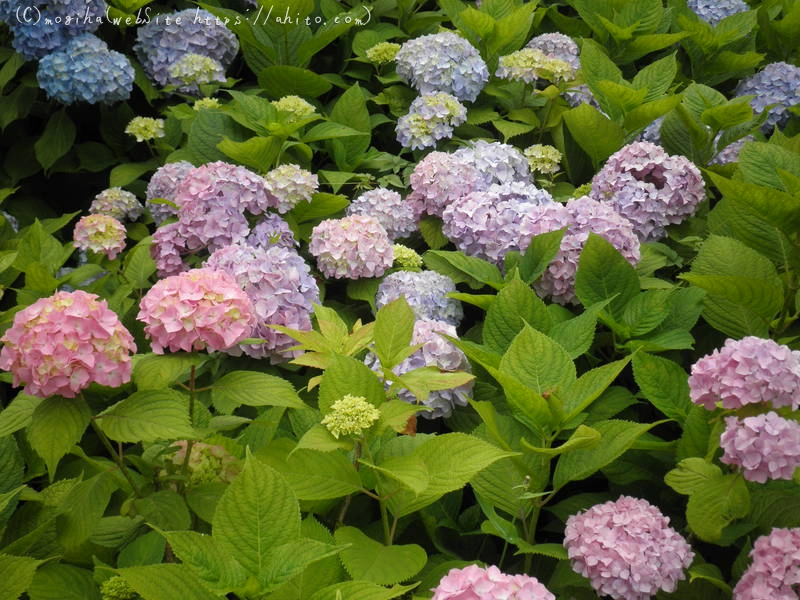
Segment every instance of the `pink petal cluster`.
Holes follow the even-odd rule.
[[[452,569],[440,581],[434,592],[433,600],[555,600],[555,596],[542,584],[535,578],[524,574],[512,575],[503,573],[494,565],[484,568],[474,565],[470,565],[462,569]]]
[[[699,169],[686,157],[669,155],[661,147],[649,142],[641,141],[627,145],[612,155],[592,180],[591,196],[596,199],[607,201],[621,214],[632,222],[641,241],[653,241],[664,237],[666,225],[680,223],[688,216],[693,214],[705,196],[704,184]]]
[[[723,451],[721,462],[739,467],[745,479],[763,484],[769,479],[777,479],[792,480],[795,471],[800,465],[800,423],[785,419],[773,411],[760,415],[739,419],[735,417],[725,417],[726,429],[720,437],[720,445]]]
[[[265,213],[260,219],[252,228],[245,241],[248,245],[265,249],[275,245],[290,249],[294,249],[298,244],[289,225],[280,215],[272,213]]]
[[[76,247],[82,250],[90,250],[96,253],[102,253],[112,260],[125,248],[126,229],[122,223],[113,217],[103,214],[91,214],[80,219],[74,229],[73,240]]]
[[[692,366],[689,383],[692,402],[714,411],[717,401],[726,409],[737,409],[749,404],[771,403],[773,408],[788,407],[795,409],[800,408],[800,351],[795,351],[772,340],[749,336],[739,340],[727,339],[723,347],[700,359]]]
[[[153,286],[141,300],[137,318],[146,324],[144,329],[155,353],[162,354],[166,348],[172,351],[225,350],[249,337],[256,322],[254,307],[247,295],[228,273],[211,269],[195,269],[162,279]]]
[[[402,199],[399,193],[385,188],[379,187],[365,192],[353,200],[346,210],[346,215],[359,214],[375,217],[386,230],[392,240],[409,236],[417,229],[415,212],[413,204]]]
[[[678,582],[685,578],[684,570],[691,564],[694,554],[685,539],[669,526],[669,520],[660,510],[643,499],[621,496],[618,500],[596,505],[586,511],[572,516],[567,520],[564,543],[574,570],[588,579],[599,595],[608,596],[616,600],[648,600],[660,590],[671,592],[675,590]]]
[[[392,243],[386,231],[375,217],[360,215],[351,215],[340,219],[329,219],[322,222],[312,230],[309,248],[310,253],[316,257],[319,270],[327,277],[356,279],[366,277],[379,277],[393,264]]]
[[[282,214],[287,212],[301,202],[310,202],[312,196],[317,190],[319,185],[317,175],[311,173],[295,164],[283,164],[270,171],[263,177],[269,200],[269,206],[275,209]]]
[[[80,290],[72,292],[58,292],[48,298],[41,299],[16,314],[12,325],[0,340],[4,345],[0,353],[0,369],[12,372],[15,387],[25,383],[25,393],[41,397],[56,395],[72,398],[92,383],[115,387],[130,381],[131,369],[130,353],[137,351],[133,338],[104,300],[95,295]]]
[[[164,164],[152,175],[146,190],[146,206],[150,211],[156,224],[159,225],[168,218],[177,215],[177,209],[167,204],[153,203],[152,200],[159,199],[164,199],[174,202],[179,186],[187,174],[196,167],[187,161]]]
[[[406,200],[414,205],[417,218],[424,214],[441,217],[443,211],[450,203],[471,192],[485,187],[482,177],[477,168],[454,154],[434,151],[425,156],[415,167],[410,177],[412,192]]]
[[[105,190],[96,195],[90,206],[89,211],[92,214],[104,214],[112,217],[120,221],[128,220],[135,221],[143,214],[143,207],[137,198],[134,194],[119,187],[113,187]]]
[[[774,528],[769,535],[758,537],[750,554],[752,562],[734,589],[733,600],[797,600],[796,586],[800,585],[800,528]]]

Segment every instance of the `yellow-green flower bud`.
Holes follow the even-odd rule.
[[[276,101],[272,101],[272,105],[279,111],[291,113],[296,118],[303,118],[313,114],[317,111],[314,106],[299,96],[293,95],[289,95],[283,97]]]
[[[394,60],[401,47],[400,44],[387,42],[383,42],[375,45],[366,50],[366,56],[368,60],[374,64],[379,65],[391,62]]]
[[[137,142],[148,141],[165,136],[164,120],[147,117],[135,117],[130,121],[125,130],[126,133],[135,137]]]
[[[423,263],[422,257],[412,249],[400,244],[393,244],[393,257],[395,266],[404,269],[416,269],[421,267]]]
[[[198,111],[206,109],[219,108],[221,105],[218,99],[212,98],[202,98],[195,101],[193,108],[196,111]]]
[[[562,157],[561,153],[553,146],[538,144],[527,147],[523,152],[529,163],[531,171],[546,174],[554,174],[560,170],[560,164]]]
[[[378,409],[367,401],[364,397],[345,395],[344,397],[333,403],[329,413],[322,419],[321,423],[326,426],[333,436],[338,439],[341,435],[358,437],[368,430],[380,416]]]

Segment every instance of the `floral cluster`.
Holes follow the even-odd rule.
[[[454,128],[466,122],[466,108],[452,95],[442,92],[437,93],[424,94],[415,99],[410,106],[409,113],[399,118],[396,125],[397,139],[400,144],[411,149],[421,149],[434,146],[438,140],[445,139],[452,137]]]
[[[190,53],[184,55],[169,66],[169,74],[171,79],[181,83],[181,89],[189,91],[194,90],[197,85],[208,84],[214,82],[225,82],[225,70],[222,64],[218,61],[208,56],[194,53]]]
[[[207,109],[211,109],[220,108],[221,104],[219,100],[215,98],[198,98],[193,104],[193,110],[198,111],[198,112]]]
[[[192,443],[188,461],[186,463],[186,455],[189,445],[187,439],[174,442],[173,446],[177,446],[177,450],[171,457],[172,464],[176,467],[182,467],[185,463],[188,468],[188,479],[186,483],[186,488],[192,488],[202,484],[216,482],[229,483],[240,473],[240,461],[222,446],[198,442]]]
[[[752,561],[733,591],[733,600],[793,600],[797,598],[796,587],[800,582],[800,528],[773,528],[770,534],[757,538],[750,553]]]
[[[365,53],[367,59],[373,64],[380,65],[394,61],[397,54],[401,48],[400,44],[389,42],[381,42],[367,49]]]
[[[364,277],[380,277],[393,263],[392,243],[386,231],[375,217],[362,215],[352,215],[337,219],[330,219],[323,221],[312,230],[308,251],[316,258],[318,268],[326,277],[358,279]]]
[[[524,149],[522,154],[527,158],[531,172],[549,175],[557,173],[560,169],[560,165],[562,158],[562,153],[552,146],[539,144],[534,144]]]
[[[363,397],[359,396],[353,396],[348,394],[333,403],[330,409],[321,422],[337,440],[341,436],[351,436],[356,437],[360,436],[374,424],[380,417],[380,411]]]
[[[125,247],[126,230],[124,225],[113,217],[102,214],[92,214],[81,218],[75,226],[73,240],[76,247],[82,250],[91,250],[92,252],[105,254],[112,261]]]
[[[291,114],[294,119],[302,119],[311,116],[316,112],[316,108],[311,104],[299,96],[293,95],[286,95],[277,100],[270,102],[278,111]]]
[[[132,119],[126,127],[125,132],[135,138],[137,142],[143,142],[165,137],[165,123],[163,119],[138,116]]]
[[[499,66],[496,72],[497,77],[514,81],[521,81],[532,84],[541,78],[550,81],[558,81],[570,78],[575,73],[573,68],[567,61],[549,55],[537,48],[527,47],[507,55],[501,56],[499,60]]]
[[[770,133],[774,127],[784,127],[791,116],[790,107],[800,104],[800,67],[784,62],[776,62],[767,65],[759,72],[741,81],[736,89],[736,96],[753,95],[750,104],[756,114],[761,114],[771,105],[777,105],[769,108],[766,120],[762,127],[763,133]]]
[[[404,43],[395,56],[397,74],[421,94],[430,94],[440,92],[446,92],[461,100],[473,102],[489,79],[488,68],[477,50],[465,39],[452,32],[442,32],[412,39]]]
[[[744,0],[687,0],[688,7],[699,17],[713,26],[718,24],[721,20],[731,15],[750,10],[750,8]]]
[[[488,142],[484,140],[478,140],[454,152],[455,156],[476,168],[483,182],[484,186],[488,186],[494,183],[509,183],[517,181],[528,182],[530,177],[530,167],[527,159],[521,151],[512,145],[496,142]]]
[[[155,353],[162,354],[166,348],[173,351],[182,350],[188,352],[207,349],[212,351],[228,349],[250,336],[256,321],[255,310],[248,296],[228,273],[211,269],[194,269],[189,271],[159,280],[142,298],[137,318],[145,324],[144,330]]]
[[[160,199],[166,200],[174,204],[178,189],[183,179],[196,167],[187,161],[180,161],[172,163],[167,163],[157,169],[150,179],[146,191],[146,200],[145,205],[150,212],[156,224],[159,225],[169,218],[177,215],[177,207],[162,203],[154,203],[153,200]]]
[[[271,213],[265,213],[253,227],[243,242],[249,245],[265,249],[274,246],[278,246],[289,249],[294,249],[298,244],[287,222],[277,214]]]
[[[460,302],[452,298],[448,298],[447,294],[456,291],[455,284],[451,278],[433,271],[397,271],[386,276],[378,287],[375,300],[376,307],[379,308],[401,297],[405,298],[417,319],[441,321],[457,326],[463,317],[463,312]]]
[[[103,582],[100,587],[101,600],[142,600],[142,598],[126,580],[120,576],[113,576]]]
[[[318,189],[319,184],[317,175],[311,173],[295,164],[282,164],[269,172],[263,177],[268,196],[268,205],[281,213],[286,213],[301,202],[310,202],[312,196]]]
[[[440,217],[445,208],[451,203],[461,197],[484,186],[482,176],[476,167],[455,154],[435,151],[426,155],[415,167],[410,177],[410,185],[413,192],[406,198],[407,202],[411,203],[418,218],[424,214]]]
[[[734,417],[725,417],[726,429],[720,437],[720,446],[723,451],[721,462],[739,467],[745,479],[763,484],[769,479],[792,480],[795,471],[800,465],[800,423],[785,419],[773,411],[742,419]]]
[[[539,50],[549,57],[565,62],[570,65],[572,72],[566,75],[566,78],[571,78],[580,67],[579,49],[575,41],[568,36],[560,33],[546,33],[533,37],[526,45],[526,47]]]
[[[618,500],[596,505],[586,511],[572,516],[567,520],[564,543],[574,570],[588,579],[598,594],[617,600],[648,600],[660,590],[671,592],[675,590],[678,582],[685,578],[684,570],[691,564],[694,554],[686,540],[669,525],[669,518],[664,516],[659,509],[645,500],[622,495]]]
[[[401,244],[393,244],[393,264],[396,268],[403,269],[419,269],[423,263],[422,257],[414,250]]]
[[[14,386],[25,385],[25,393],[41,397],[56,395],[72,398],[92,383],[117,387],[129,381],[131,374],[130,353],[137,352],[133,338],[104,300],[93,294],[78,290],[73,292],[60,291],[49,297],[38,300],[15,315],[13,323],[0,340],[3,344],[0,354],[0,369],[12,372]]]
[[[434,595],[432,600],[490,600],[494,599],[513,600],[555,600],[555,596],[541,583],[534,577],[522,574],[512,575],[503,573],[494,565],[484,568],[474,565],[470,565],[461,569],[451,569],[440,581],[437,587],[433,589]]]
[[[352,201],[345,211],[347,215],[357,214],[371,216],[377,219],[387,232],[391,240],[408,237],[417,229],[414,207],[412,203],[403,201],[399,193],[388,189],[380,187],[363,193]]]
[[[142,205],[134,194],[118,187],[113,187],[105,190],[96,195],[89,208],[90,214],[100,214],[107,215],[121,221],[136,221],[142,214],[144,210]]]

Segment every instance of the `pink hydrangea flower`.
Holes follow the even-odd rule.
[[[470,565],[462,569],[452,569],[440,581],[434,592],[433,600],[555,600],[555,596],[542,584],[535,578],[524,574],[512,575],[503,573],[495,566],[484,568],[474,565]]]
[[[691,564],[694,554],[685,539],[669,526],[669,519],[662,514],[659,509],[643,499],[621,496],[618,500],[596,505],[586,511],[572,516],[567,520],[564,543],[574,570],[588,579],[597,593],[618,600],[648,600],[660,590],[671,592],[675,590],[678,582],[685,578],[684,570]]]
[[[800,405],[800,351],[795,351],[772,340],[749,336],[739,340],[727,339],[723,347],[700,359],[692,367],[689,382],[691,398],[694,403],[705,406],[707,410],[714,410],[718,401],[727,409],[737,409],[748,404],[771,403],[773,408],[790,407],[797,409]]]
[[[224,272],[211,269],[195,269],[163,279],[156,283],[141,300],[137,318],[146,324],[144,331],[150,340],[154,353],[162,354],[166,348],[172,351],[226,350],[250,336],[256,321],[254,307],[247,295],[230,275]]]
[[[738,420],[735,416],[725,418],[726,429],[721,436],[720,445],[724,453],[720,460],[724,463],[739,466],[745,479],[763,484],[769,479],[778,479],[791,480],[795,471],[800,465],[800,423],[785,419],[774,412],[767,413]]]
[[[102,253],[112,260],[125,248],[126,229],[122,223],[113,217],[102,214],[93,214],[81,218],[75,227],[73,240],[76,247],[83,250],[90,250],[97,253]]]
[[[385,188],[380,187],[365,192],[353,200],[346,210],[346,215],[359,214],[375,217],[386,230],[392,240],[409,236],[417,229],[415,212],[413,204],[402,199],[399,193]]]
[[[12,325],[0,340],[4,345],[0,353],[0,368],[12,372],[15,387],[25,383],[25,393],[41,397],[56,395],[72,398],[92,383],[117,387],[129,381],[131,373],[130,353],[137,351],[131,335],[104,301],[95,295],[80,290],[72,292],[58,292],[48,298],[41,299],[16,314]]]
[[[179,234],[179,223],[174,222],[162,226],[156,229],[152,236],[152,243],[150,247],[150,253],[156,265],[158,276],[164,278],[185,271],[189,268],[184,262],[182,256],[188,252],[185,246],[185,241]]]
[[[362,215],[351,215],[340,219],[329,219],[322,222],[312,230],[309,248],[310,253],[316,257],[318,269],[327,277],[356,279],[366,277],[379,277],[393,264],[392,243],[386,231],[374,217]]]
[[[89,208],[89,212],[93,214],[104,214],[112,217],[120,221],[128,220],[135,221],[140,217],[143,212],[143,207],[134,194],[119,187],[112,187],[101,192],[96,195]]]
[[[773,528],[769,535],[758,537],[751,552],[752,564],[745,572],[733,591],[733,600],[797,600],[796,586],[800,584],[800,528]]]
[[[414,207],[417,218],[424,214],[441,217],[444,210],[450,203],[478,189],[483,189],[487,186],[477,168],[460,157],[453,154],[442,152],[431,152],[422,159],[414,169],[410,177],[412,192],[407,199]]]

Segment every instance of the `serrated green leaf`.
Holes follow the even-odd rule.
[[[59,541],[68,549],[75,549],[90,538],[98,521],[104,514],[112,494],[118,488],[112,478],[105,473],[100,473],[76,485],[70,493],[65,511],[58,517]]]
[[[258,136],[242,141],[235,141],[225,137],[215,145],[217,149],[235,162],[262,173],[268,171],[274,164],[282,149],[283,140],[276,136]]]
[[[372,464],[362,459],[361,463],[402,484],[412,491],[418,494],[423,492],[429,483],[429,478],[427,469],[425,465],[418,457],[410,456],[399,456],[397,457],[392,457],[384,461],[379,465]]]
[[[331,358],[329,367],[325,372],[320,385],[319,398],[319,408],[324,415],[329,411],[332,404],[346,395],[359,396],[363,397],[373,405],[378,406],[384,402],[386,397],[384,387],[376,373],[374,372],[362,362],[350,357],[336,355]]]
[[[0,590],[0,600],[18,600],[19,596],[28,589],[33,579],[36,570],[41,561],[29,557],[15,556],[4,554],[0,554],[0,581],[4,582]]]
[[[500,371],[512,376],[522,383],[541,395],[572,383],[576,377],[575,367],[567,352],[554,340],[526,324],[520,333],[516,336],[501,360]]]
[[[308,408],[300,399],[291,383],[279,377],[253,371],[232,371],[215,381],[212,387],[212,402],[222,413],[231,414],[239,405],[254,406],[279,406],[297,409],[304,409]]]
[[[646,398],[659,410],[668,417],[683,423],[687,418],[692,405],[689,394],[688,375],[678,364],[668,359],[640,352],[633,355],[633,368],[635,381]]]
[[[483,341],[492,350],[499,353],[505,352],[526,323],[544,332],[549,331],[551,324],[551,320],[542,301],[529,286],[522,282],[519,278],[515,278],[499,291],[487,312],[486,318],[483,329]]]
[[[96,418],[96,422],[110,439],[121,442],[153,442],[158,440],[181,439],[191,438],[195,435],[189,421],[188,402],[184,396],[176,391],[163,389],[139,391],[102,412]]]
[[[190,375],[192,367],[199,370],[209,359],[208,354],[179,353],[181,354],[142,354],[134,356],[133,361],[132,380],[139,390],[152,390],[170,387],[174,383],[186,381]]]
[[[186,503],[183,497],[172,490],[164,489],[134,500],[134,506],[138,514],[150,524],[162,529],[176,530],[189,529],[191,525],[191,517]]]
[[[45,461],[51,481],[61,458],[80,440],[91,419],[91,411],[85,401],[81,397],[69,399],[58,396],[52,396],[42,401],[34,410],[30,426],[27,433],[29,442],[33,448]]]
[[[33,415],[37,407],[42,403],[43,399],[20,392],[9,405],[0,412],[0,437],[4,437],[26,427],[31,423]]]
[[[342,600],[346,598],[348,600],[388,600],[402,596],[416,587],[415,585],[407,586],[396,585],[391,588],[387,588],[367,581],[346,581],[323,588],[312,595],[309,600]]]
[[[564,113],[563,119],[573,138],[584,152],[588,155],[596,169],[610,156],[625,144],[625,133],[622,128],[589,104],[582,104]]]
[[[722,475],[721,469],[717,466],[701,458],[694,457],[681,460],[676,467],[666,474],[664,480],[667,485],[680,494],[689,495],[702,486],[704,482],[718,478]]]
[[[318,424],[313,426],[305,432],[299,441],[293,452],[300,449],[313,450],[320,452],[330,452],[341,449],[349,449],[353,446],[353,441],[345,438],[339,439],[335,438],[325,426]],[[388,405],[390,403],[385,403],[381,408]]]
[[[686,515],[689,526],[701,539],[712,542],[720,539],[723,528],[736,519],[745,517],[750,509],[750,496],[744,480],[740,475],[728,474],[708,479],[694,488],[687,505]]]
[[[586,308],[581,314],[571,319],[555,323],[547,333],[555,341],[560,344],[572,359],[576,359],[589,350],[594,339],[598,315],[610,301],[604,301]]]
[[[586,372],[566,388],[563,394],[564,402],[565,422],[568,422],[587,409],[612,383],[630,361],[630,356],[626,358],[597,367]]]
[[[530,444],[523,440],[523,446],[527,451],[535,454],[539,454],[551,457],[555,456],[578,449],[592,447],[601,441],[601,434],[596,430],[590,427],[583,425],[579,425],[578,427],[563,444],[555,447],[538,447]]]
[[[71,149],[76,137],[76,126],[67,113],[64,107],[50,117],[44,131],[35,143],[34,148],[37,160],[45,170],[49,169],[54,163]]]
[[[47,564],[38,569],[27,591],[28,596],[30,600],[100,600],[99,590],[93,580],[91,571],[66,564]]]
[[[197,575],[209,589],[221,594],[227,593],[243,585],[247,579],[248,574],[239,562],[230,554],[224,551],[221,545],[212,536],[204,535],[194,531],[162,532],[177,558]]]
[[[527,248],[520,258],[518,265],[520,276],[526,283],[531,284],[540,276],[555,257],[559,250],[566,229],[561,229],[537,235],[532,237]]]
[[[342,546],[329,544],[307,538],[302,538],[275,547],[270,549],[265,560],[266,568],[257,575],[263,590],[270,591],[274,589],[305,570],[308,566],[326,558],[336,555],[342,550]]]
[[[382,585],[389,585],[410,579],[423,568],[427,560],[427,556],[423,548],[415,544],[386,546],[373,540],[354,527],[341,527],[335,531],[334,537],[337,543],[351,545],[341,551],[340,557],[346,569],[355,580],[365,580]]]
[[[199,579],[187,566],[179,564],[159,564],[118,569],[118,572],[144,600],[184,600],[188,598],[195,600],[222,600],[223,597],[213,593],[206,588]]]
[[[317,97],[331,90],[332,84],[321,76],[309,70],[287,65],[275,65],[267,68],[258,73],[258,81],[261,88],[271,98],[277,99],[286,95],[293,95]]]
[[[586,308],[598,302],[609,300],[608,310],[616,319],[620,318],[626,305],[640,291],[639,279],[633,266],[605,239],[591,232],[581,254],[575,279],[575,294]]]
[[[404,296],[383,306],[377,313],[375,321],[375,352],[384,368],[391,369],[406,357],[399,356],[406,351],[411,343],[414,325],[415,315]]]
[[[496,266],[479,258],[467,256],[460,252],[450,251],[429,250],[422,255],[426,266],[450,277],[457,283],[464,282],[473,289],[479,289],[486,285],[499,290],[503,284],[503,279],[499,270]]]

